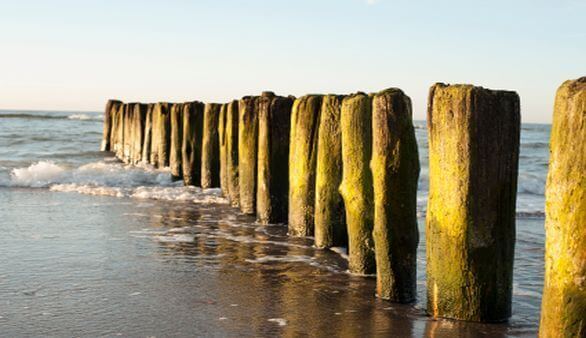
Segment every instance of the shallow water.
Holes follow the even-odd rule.
[[[452,337],[484,336],[489,337],[534,336],[537,329],[543,274],[543,188],[547,166],[547,148],[548,126],[523,125],[514,281],[513,316],[507,324],[481,324],[443,320],[434,321],[425,316],[425,238],[422,232],[418,263],[418,301],[410,305],[396,305],[374,298],[375,279],[349,275],[343,250],[330,251],[314,249],[310,239],[288,238],[284,226],[262,226],[228,206],[215,189],[203,192],[196,188],[186,188],[171,180],[169,173],[148,168],[127,168],[106,154],[95,152],[100,143],[102,127],[99,114],[54,112],[0,112],[0,229],[4,235],[0,237],[0,332],[2,336],[260,336],[286,335],[349,336],[374,335]],[[422,161],[422,178],[419,196],[419,214],[424,215],[427,167],[425,129],[419,122],[417,131]],[[419,227],[423,230],[424,220],[419,218]]]

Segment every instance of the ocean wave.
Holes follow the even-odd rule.
[[[0,118],[15,119],[27,119],[50,120],[71,120],[94,121],[103,121],[104,117],[103,115],[97,115],[84,113],[80,113],[67,115],[58,115],[42,114],[20,113],[9,113],[5,114],[0,114]]]
[[[41,161],[24,168],[13,169],[8,180],[0,180],[0,185],[11,187],[38,188],[47,188],[52,191],[63,192],[74,192],[88,195],[107,196],[123,198],[150,199],[176,201],[191,201],[195,203],[226,203],[219,189],[208,189],[204,190],[200,188],[183,186],[182,181],[173,181],[169,169],[157,170],[148,165],[128,166],[123,164],[104,161],[91,163],[75,168],[58,165],[50,161]]]

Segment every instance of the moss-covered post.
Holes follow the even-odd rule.
[[[204,188],[220,187],[220,168],[218,126],[221,105],[213,103],[205,103],[204,114],[202,147],[201,180],[201,187]]]
[[[182,162],[183,178],[185,185],[200,185],[201,181],[201,168],[203,128],[204,108],[204,104],[196,101],[194,102],[188,102],[183,104],[183,129],[182,152]]]
[[[539,337],[586,337],[586,331],[586,76],[579,79],[564,82],[558,90],[556,96],[550,142],[550,160],[546,191],[546,222],[545,279],[539,333]]]
[[[270,92],[264,92],[259,99],[259,123],[258,146],[258,157],[257,168],[258,172],[256,197],[257,201],[257,218],[262,223],[283,223],[287,221],[288,193],[288,175],[289,141],[291,114],[291,110],[294,98],[277,96]]]
[[[346,246],[348,241],[345,217],[345,211],[342,197],[338,190],[342,180],[342,160],[340,119],[343,96],[335,95],[325,95],[323,99],[321,108],[317,152],[316,177],[315,206],[315,246],[319,248],[327,248],[337,246]]]
[[[183,104],[179,103],[173,103],[170,108],[170,125],[171,129],[170,142],[170,154],[169,165],[171,170],[171,174],[174,179],[182,179],[182,156],[183,134]]]
[[[142,149],[142,155],[141,157],[142,163],[150,163],[151,148],[152,136],[152,122],[153,104],[148,103],[150,104],[146,104],[147,108],[146,109],[145,121],[144,132],[144,137]]]
[[[227,168],[228,198],[233,207],[239,207],[240,198],[239,197],[240,192],[239,185],[239,168],[238,138],[239,126],[238,128],[239,118],[239,103],[237,100],[233,100],[227,105],[226,120],[226,159],[227,163],[226,170]]]
[[[374,222],[373,237],[375,248],[377,279],[377,297],[395,302],[405,303],[414,301],[416,296],[416,255],[419,238],[417,223],[417,188],[420,168],[417,144],[412,119],[411,99],[399,89],[391,88],[373,95],[372,116],[373,146],[371,164],[374,192]]]
[[[447,85],[439,83],[431,87],[428,101],[429,171],[430,183],[426,222],[427,266],[427,311],[435,318],[440,317],[471,321],[496,322],[508,319],[511,313],[512,281],[515,235],[515,206],[517,183],[520,128],[520,118],[519,97],[515,92],[490,90],[470,85]]]
[[[306,95],[295,100],[292,108],[289,156],[289,193],[288,204],[288,233],[293,236],[312,236],[314,232],[315,188],[315,182],[317,155],[317,143],[322,95]]]
[[[228,188],[226,171],[227,173],[226,164],[227,166],[226,157],[226,142],[225,138],[226,130],[226,122],[227,104],[222,104],[220,110],[218,118],[218,136],[220,164],[219,169],[219,177],[221,191],[223,196],[227,197]]]
[[[134,109],[132,127],[132,152],[131,163],[135,165],[139,163],[142,159],[145,130],[145,124],[148,106],[146,104],[138,103],[134,105]]]
[[[112,115],[113,117],[112,111],[116,110],[118,105],[122,103],[121,101],[111,99],[107,102],[104,113],[103,137],[100,149],[102,151],[110,151],[110,141],[112,129]]]
[[[155,107],[155,113],[158,117],[158,162],[158,167],[161,168],[169,167],[170,154],[171,136],[171,126],[170,103],[157,103]]]
[[[373,192],[373,179],[369,164],[372,152],[372,119],[371,98],[363,92],[344,97],[342,104],[341,116],[342,153],[343,167],[343,177],[339,190],[343,198],[345,207],[348,236],[348,246],[349,268],[350,272],[358,274],[371,274],[375,272],[375,264],[374,247],[372,235],[374,217]]]
[[[238,147],[239,161],[238,165],[239,175],[240,201],[240,210],[246,214],[254,214],[256,210],[256,194],[257,172],[258,126],[258,107],[259,98],[256,96],[248,96],[242,98],[239,102],[239,116]]]

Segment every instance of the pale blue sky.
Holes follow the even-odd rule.
[[[496,89],[515,89],[521,94],[523,122],[550,122],[555,89],[565,80],[586,75],[586,0],[528,1],[393,1],[389,0],[237,1],[147,1],[63,1],[12,1],[0,0],[0,108],[29,109],[102,110],[107,99],[113,97],[128,101],[171,101],[197,100],[221,102],[270,89],[280,94],[343,93],[380,90],[390,86],[402,88],[413,100],[415,118],[424,120],[428,88],[435,82],[470,83]]]

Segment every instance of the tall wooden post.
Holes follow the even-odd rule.
[[[586,331],[586,76],[579,79],[564,82],[558,90],[555,101],[553,122],[550,143],[550,160],[546,191],[546,224],[545,279],[539,333],[539,337],[586,337]]]
[[[134,109],[132,127],[132,142],[131,163],[135,165],[139,163],[142,159],[143,149],[142,149],[145,137],[145,124],[148,106],[146,104],[138,103],[134,105]]]
[[[110,143],[111,138],[113,122],[113,112],[117,110],[119,105],[123,103],[118,100],[112,100],[112,99],[107,102],[104,114],[103,136],[102,143],[100,149],[102,151],[111,151],[111,141]]]
[[[170,155],[171,133],[171,126],[170,103],[157,103],[155,107],[155,113],[158,117],[158,168],[164,168],[169,166]]]
[[[288,230],[291,236],[312,236],[314,232],[315,180],[317,156],[317,143],[322,95],[307,95],[296,99],[292,107],[289,155],[289,169]]]
[[[374,214],[373,195],[373,180],[369,164],[372,152],[372,113],[370,97],[363,93],[358,93],[344,98],[341,110],[342,157],[343,161],[343,177],[339,190],[344,200],[348,233],[348,241],[349,269],[351,273],[362,274],[371,274],[375,272],[375,265],[374,246],[372,236]]]
[[[258,114],[258,97],[254,96],[248,96],[241,99],[239,103],[238,155],[239,161],[238,165],[239,173],[240,203],[240,208],[243,213],[248,214],[254,214],[256,210],[256,194],[257,172]]]
[[[220,168],[219,149],[218,126],[221,104],[207,103],[204,109],[204,116],[202,148],[201,188],[208,188],[219,187],[220,183]]]
[[[183,135],[183,103],[174,103],[170,105],[170,146],[169,165],[171,170],[171,174],[173,178],[178,180],[182,178],[183,174],[182,157]]]
[[[238,141],[238,133],[239,129],[238,125],[239,119],[238,107],[239,103],[236,99],[228,103],[226,114],[226,163],[227,161],[226,170],[228,189],[228,199],[233,207],[239,207],[240,200],[239,196],[240,192],[239,185],[239,172],[238,168],[239,164]]]
[[[220,166],[219,170],[220,180],[220,186],[223,196],[227,197],[228,195],[227,171],[226,148],[226,124],[227,104],[222,104],[220,110],[218,120],[218,138],[219,148]]]
[[[513,91],[495,91],[469,85],[455,85],[435,84],[431,89],[428,103],[429,167],[430,186],[426,222],[428,312],[434,317],[442,317],[473,321],[493,322],[506,320],[511,314],[512,280],[515,236],[515,206],[517,183],[520,125],[519,96]]]
[[[261,223],[283,223],[287,222],[288,175],[289,141],[291,113],[294,98],[277,96],[270,92],[264,92],[260,98],[259,107],[258,166],[256,205],[257,217]]]
[[[325,95],[323,99],[321,108],[317,152],[316,177],[315,206],[315,246],[319,248],[327,248],[335,246],[347,246],[348,238],[345,219],[345,212],[343,199],[338,190],[342,180],[342,147],[340,123],[341,107],[344,96],[334,95]]]
[[[417,188],[420,168],[417,144],[412,119],[411,99],[399,89],[391,88],[374,94],[372,115],[373,147],[371,163],[374,192],[374,224],[373,237],[375,248],[377,279],[377,297],[395,302],[405,303],[414,301],[416,297],[416,258],[419,235],[417,224]]]
[[[183,123],[182,156],[182,164],[183,178],[185,185],[200,185],[201,181],[201,152],[203,133],[203,124],[204,104],[196,101],[194,102],[187,102],[183,104]]]
[[[153,124],[152,125],[153,110],[154,104],[147,104],[145,120],[144,136],[144,140],[142,148],[142,163],[150,163],[151,149],[152,138],[153,134],[152,132]]]

